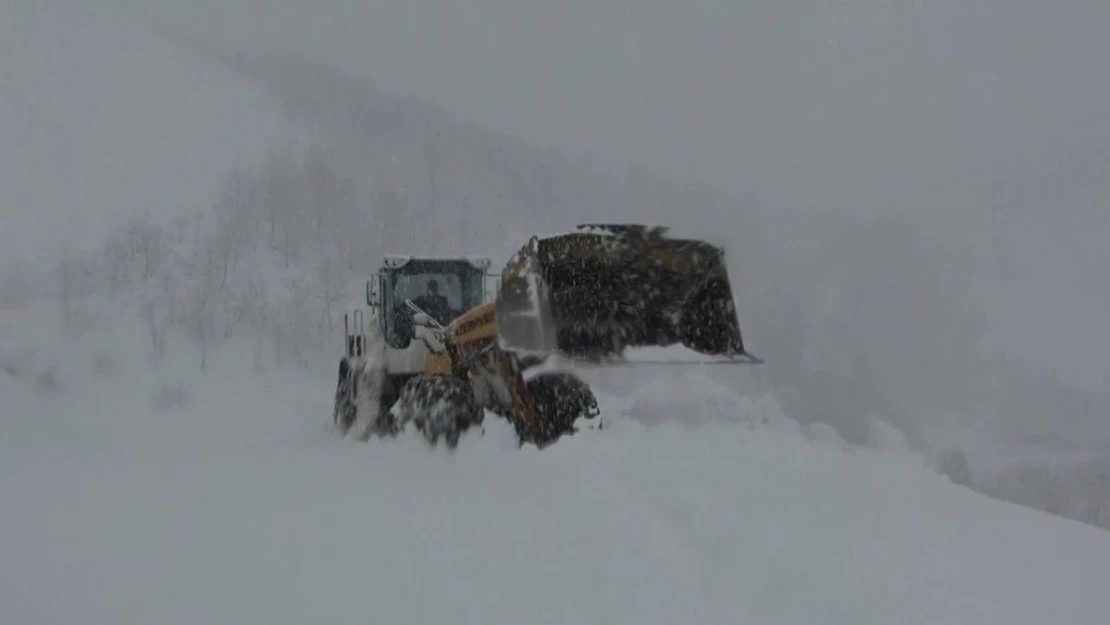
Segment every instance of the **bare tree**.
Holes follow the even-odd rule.
[[[125,227],[125,236],[129,252],[129,257],[139,261],[141,269],[140,276],[143,281],[150,279],[155,273],[163,260],[166,251],[164,239],[164,232],[161,227],[151,221],[147,214],[130,219]]]
[[[68,337],[79,335],[82,331],[80,308],[79,303],[95,289],[96,275],[96,267],[87,259],[72,253],[67,249],[63,249],[57,270],[58,274],[58,295],[64,333]]]
[[[335,316],[335,308],[344,296],[348,274],[337,254],[331,253],[325,253],[317,271],[317,282],[318,296],[323,305],[323,313],[326,330],[330,332],[334,328]]]
[[[272,245],[278,243],[279,227],[291,217],[301,212],[302,204],[298,182],[299,169],[293,145],[288,143],[284,148],[270,150],[265,161],[261,175],[262,197],[269,228],[269,238]]]
[[[207,370],[209,345],[211,338],[211,332],[214,300],[214,290],[203,281],[197,283],[190,299],[190,315],[189,328],[199,347],[200,359],[200,369],[203,371]]]
[[[220,266],[220,289],[225,288],[236,263],[244,252],[251,234],[252,216],[252,189],[249,178],[237,167],[225,180],[221,194],[213,206],[215,218],[215,231],[212,236],[212,245]]]
[[[209,240],[204,247],[204,253],[194,262],[190,264],[188,285],[184,299],[184,321],[193,339],[197,341],[201,358],[200,368],[206,371],[208,359],[208,351],[216,322],[215,318],[218,301],[221,290],[219,257],[216,245]]]
[[[179,244],[184,242],[185,234],[189,224],[189,219],[185,216],[175,216],[172,221],[172,239]]]
[[[117,231],[105,241],[103,251],[104,262],[110,284],[115,288],[122,288],[130,282],[133,256],[121,231]]]
[[[63,255],[59,267],[60,289],[59,297],[63,321],[63,329],[66,336],[71,337],[73,333],[73,284],[74,280],[72,263],[68,249],[63,251]]]
[[[155,364],[161,364],[164,359],[166,347],[166,334],[168,327],[168,322],[165,317],[159,318],[158,310],[160,302],[160,298],[151,298],[142,304],[141,309],[151,341],[152,351],[152,357]]]
[[[3,275],[0,279],[0,309],[17,309],[28,303],[35,293],[35,280],[28,265],[21,262],[11,262],[4,267]],[[63,265],[64,257],[67,252],[63,248]]]

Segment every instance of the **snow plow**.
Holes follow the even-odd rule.
[[[490,272],[490,259],[388,256],[366,288],[369,321],[359,311],[345,318],[345,354],[340,363],[333,418],[340,434],[366,440],[373,436],[393,436],[412,424],[433,446],[441,440],[452,449],[466,430],[481,426],[486,410],[512,422],[521,443],[544,447],[584,426],[601,427],[597,402],[589,386],[572,372],[576,366],[612,366],[641,364],[757,364],[762,361],[745,351],[722,248],[700,240],[668,237],[666,228],[637,225],[583,225],[571,233],[532,237],[497,275]]]
[[[501,348],[518,353],[559,354],[591,361],[627,361],[630,349],[680,346],[709,357],[702,362],[759,362],[746,351],[738,322],[723,249],[700,240],[668,237],[666,228],[635,225],[583,225],[575,232],[543,238],[535,237],[511,260],[502,275],[501,300],[496,311]]]

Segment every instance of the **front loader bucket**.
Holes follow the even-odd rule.
[[[580,226],[576,232],[548,237],[533,237],[510,262],[502,274],[501,300],[498,306],[498,329],[503,349],[542,356],[554,353],[593,360],[624,359],[628,348],[683,346],[699,354],[757,361],[746,352],[739,327],[723,250],[700,240],[667,238],[665,229],[634,225],[614,226]]]

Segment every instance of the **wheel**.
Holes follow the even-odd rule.
[[[388,395],[388,380],[380,366],[368,365],[364,360],[343,358],[339,364],[337,385],[333,410],[333,422],[341,436],[346,437],[353,431],[359,440],[368,440],[371,435],[387,435],[393,433],[392,419],[383,405]]]
[[[333,422],[341,436],[346,436],[355,420],[357,412],[354,399],[356,387],[350,364],[347,358],[342,358],[339,364],[338,378],[333,411]]]
[[[594,394],[587,384],[573,375],[555,372],[540,375],[527,382],[527,387],[534,400],[540,431],[534,434],[535,440],[527,441],[541,446],[549,444],[566,434],[575,432],[575,423],[579,418],[592,419],[600,413]]]
[[[391,413],[397,431],[403,430],[409,422],[413,423],[431,445],[436,445],[441,438],[449,448],[455,448],[462,433],[472,427],[481,425],[484,414],[469,382],[456,377],[419,374],[408,380],[401,389],[396,403],[392,406]]]

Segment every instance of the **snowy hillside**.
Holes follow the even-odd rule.
[[[0,203],[0,261],[55,258],[62,248],[97,246],[124,218],[147,213],[161,219],[206,210],[222,177],[234,166],[257,157],[266,147],[301,136],[280,116],[278,108],[264,93],[201,61],[139,25],[84,2],[36,2],[0,10]]]
[[[41,321],[44,310],[6,316],[5,336],[38,348],[6,361],[0,393],[0,616],[12,625],[67,622],[112,625],[159,623],[455,623],[1042,623],[1101,624],[1109,610],[1110,533],[979,496],[952,484],[896,445],[881,451],[848,448],[825,428],[799,428],[767,397],[743,397],[689,369],[640,378],[632,389],[612,380],[600,392],[606,430],[579,434],[543,451],[516,448],[512,429],[490,416],[483,436],[468,435],[454,454],[428,450],[416,435],[365,444],[340,442],[328,428],[333,380],[288,365],[255,372],[248,343],[213,350],[205,373],[199,372],[195,351],[170,349],[160,367],[150,367],[141,320],[122,318],[69,345]]]

